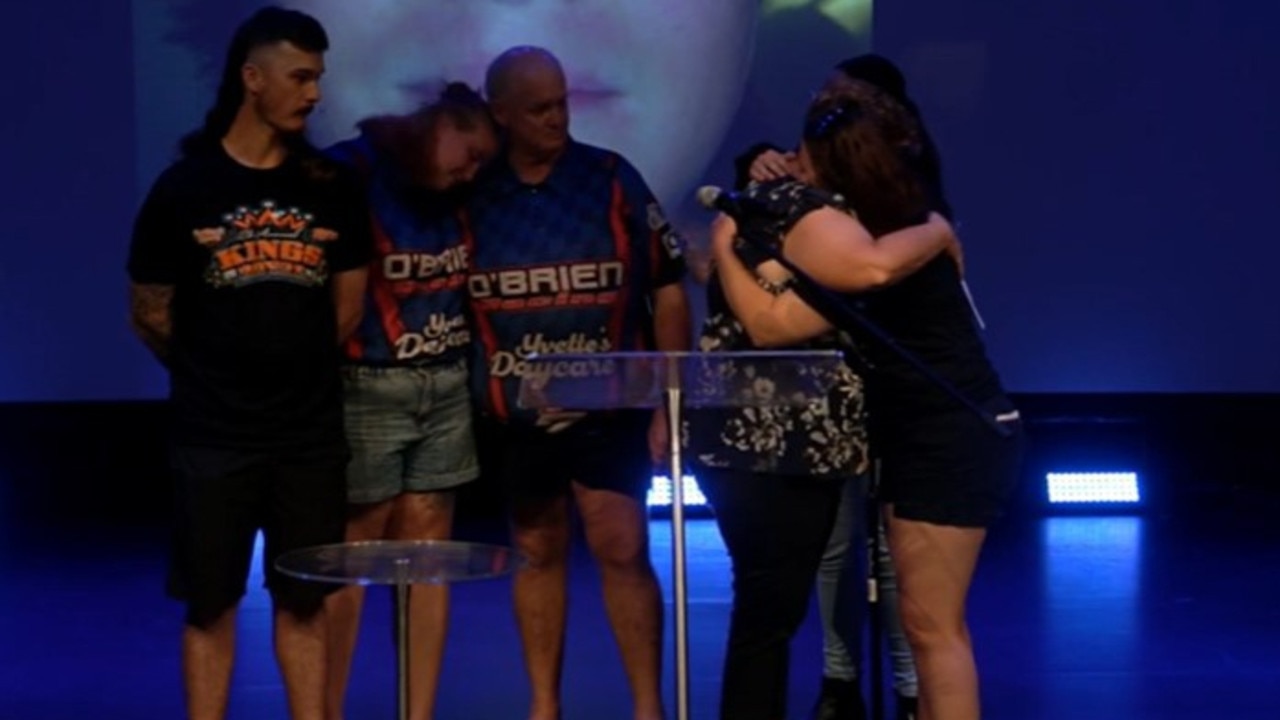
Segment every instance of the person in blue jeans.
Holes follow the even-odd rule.
[[[868,595],[866,580],[870,571],[867,566],[868,554],[862,551],[870,540],[866,530],[874,525],[878,534],[876,540],[875,575],[878,605],[892,668],[897,720],[914,720],[916,713],[917,681],[914,661],[903,627],[898,602],[896,573],[889,552],[882,519],[870,515],[872,477],[866,472],[844,484],[836,517],[819,566],[816,590],[823,630],[823,681],[821,693],[813,713],[814,720],[859,720],[867,716],[858,683],[862,675],[862,657],[864,622],[867,618]]]
[[[497,134],[484,99],[466,85],[448,84],[437,100],[408,115],[375,117],[361,122],[359,136],[330,148],[329,155],[354,168],[368,196],[374,253],[361,323],[344,344],[345,426],[353,457],[348,470],[346,540],[443,540],[451,537],[456,488],[478,477],[467,364],[471,335],[465,309],[469,232],[463,206],[465,186],[497,151]],[[449,612],[447,585],[419,585],[410,590],[410,716],[416,720],[432,718]],[[364,592],[354,585],[335,594],[330,601],[328,718],[341,718]]]

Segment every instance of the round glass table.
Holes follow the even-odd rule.
[[[410,586],[417,584],[444,584],[500,577],[518,569],[521,563],[513,550],[503,546],[455,541],[412,541],[385,540],[343,543],[310,547],[283,554],[276,560],[275,567],[286,575],[310,581],[360,585],[385,585],[394,587],[397,664],[397,697],[398,717],[404,720],[408,715],[408,595]]]

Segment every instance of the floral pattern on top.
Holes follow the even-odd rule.
[[[763,364],[748,359],[720,365],[720,373],[739,375],[729,379],[734,387],[747,387],[760,402],[757,406],[690,410],[681,432],[686,447],[695,461],[705,466],[800,476],[851,476],[864,471],[868,462],[863,380],[846,362],[837,364],[834,377],[813,377],[813,373],[831,374],[831,367],[805,367],[800,364]],[[749,268],[755,269],[758,284],[776,296],[792,286],[790,278],[778,276],[776,269],[761,274],[770,256],[740,239],[745,232],[777,244],[806,213],[828,206],[850,212],[841,198],[790,180],[753,185],[746,192],[759,211],[740,221],[736,253]],[[699,350],[709,353],[758,351],[731,310],[715,277],[708,285],[708,315],[701,330]],[[851,350],[846,338],[833,332],[784,350]],[[804,389],[821,387],[823,392],[804,393]],[[777,398],[779,392],[805,395]]]

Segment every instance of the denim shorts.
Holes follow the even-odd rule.
[[[389,500],[405,492],[427,492],[445,490],[475,479],[479,474],[474,438],[467,366],[464,361],[445,365],[414,367],[385,367],[351,366],[344,369],[345,427],[353,458],[348,469],[348,501],[362,505]]]

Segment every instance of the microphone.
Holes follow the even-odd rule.
[[[717,186],[708,185],[699,188],[696,194],[699,203],[708,209],[720,211],[739,221],[748,217],[773,217],[779,214],[759,201],[744,194],[725,190]]]

